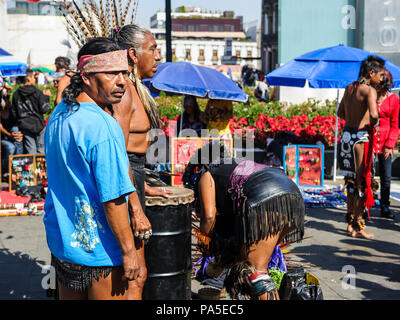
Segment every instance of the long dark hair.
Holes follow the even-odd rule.
[[[102,38],[100,37],[91,39],[85,44],[82,47],[79,51],[78,56],[78,62],[80,57],[86,55],[93,55],[120,50],[120,48],[116,42],[108,38]],[[75,106],[79,107],[79,103],[75,100],[83,90],[83,81],[81,76],[79,72],[71,77],[70,81],[70,85],[63,91],[62,95],[62,99],[69,107],[71,110]]]
[[[199,119],[200,111],[200,109],[196,98],[195,97],[195,96],[188,95],[184,97],[183,104],[183,108],[187,102],[187,100],[191,101],[193,104],[193,110],[196,121],[197,120]],[[184,111],[183,116],[185,117],[189,116]]]
[[[390,92],[394,85],[393,82],[393,78],[391,74],[388,70],[385,70],[385,72],[383,76],[383,78],[380,84],[381,88],[386,92]]]

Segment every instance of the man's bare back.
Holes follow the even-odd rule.
[[[361,129],[369,125],[374,125],[379,117],[377,109],[377,94],[374,88],[365,84],[356,83],[351,84],[347,87],[344,95],[339,107],[338,114],[339,117],[345,120],[345,126],[350,128]]]

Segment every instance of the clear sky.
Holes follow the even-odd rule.
[[[262,0],[171,0],[171,8],[173,12],[178,7],[183,5],[188,6],[196,6],[206,10],[211,10],[226,11],[224,10],[234,11],[236,16],[243,16],[244,23],[257,20],[259,25],[261,21],[261,4]],[[148,28],[150,23],[150,17],[155,14],[159,10],[165,10],[165,0],[138,0],[138,9],[135,22],[138,24]]]

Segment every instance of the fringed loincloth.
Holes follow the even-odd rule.
[[[235,228],[232,238],[223,238],[215,233],[210,245],[215,256],[220,256],[223,265],[227,265],[235,262],[227,257],[234,257],[238,258],[240,255],[240,248],[244,245],[249,249],[251,245],[259,241],[278,234],[282,231],[284,227],[289,227],[290,231],[284,240],[288,242],[297,242],[303,239],[304,233],[304,219],[305,211],[304,202],[301,193],[295,183],[288,178],[282,170],[259,165],[251,161],[244,161],[237,166],[231,176],[227,192],[231,197],[235,206],[234,210]]]
[[[368,126],[363,129],[357,129],[346,127],[344,128],[342,137],[340,141],[339,160],[339,168],[346,177],[346,182],[349,192],[355,192],[359,197],[364,198],[364,206],[368,211],[369,216],[369,209],[374,206],[374,201],[372,187],[372,178],[371,174],[373,158],[373,145],[374,129]],[[357,171],[355,150],[355,146],[360,143],[364,143],[364,153],[362,177],[357,177]],[[362,178],[361,184],[357,185],[354,180],[358,178]]]
[[[342,137],[339,143],[339,167],[342,173],[346,176],[356,179],[356,172],[357,168],[356,165],[355,146],[360,143],[369,143],[369,134],[367,130],[363,129],[361,130],[345,127],[343,131]]]
[[[112,271],[114,267],[92,267],[69,263],[59,259],[53,255],[51,255],[51,265],[55,268],[57,280],[64,286],[75,291],[82,292],[90,288],[94,280],[98,281],[100,277],[106,278]]]

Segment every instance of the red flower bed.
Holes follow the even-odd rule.
[[[247,119],[234,117],[230,121],[230,127],[232,135],[240,135],[245,136],[246,132],[251,132],[256,141],[256,144],[260,146],[265,146],[266,139],[275,137],[278,132],[283,131],[290,131],[301,137],[308,143],[315,143],[319,141],[323,142],[326,146],[333,146],[335,141],[335,126],[336,120],[335,116],[317,116],[311,119],[305,114],[298,116],[293,116],[289,119],[285,117],[281,116],[273,118],[260,114],[257,119],[254,127],[249,125]],[[169,128],[170,121],[166,117],[162,117],[164,133],[168,136],[171,135]],[[338,124],[339,133],[338,136],[338,140],[344,125],[344,120],[339,119]],[[171,121],[176,121],[176,119]]]
[[[326,146],[330,146],[334,145],[335,139],[335,126],[336,120],[335,116],[326,116],[328,117],[317,116],[311,119],[305,114],[298,116],[293,116],[290,119],[280,116],[273,118],[260,114],[257,119],[255,124],[255,128],[247,126],[247,119],[237,119],[235,116],[230,122],[232,134],[236,133],[237,134],[244,133],[245,130],[255,130],[255,139],[262,143],[268,138],[274,138],[277,133],[281,131],[290,131],[303,138],[308,143],[314,143],[318,141],[323,142]],[[344,120],[339,119],[338,124],[339,134],[344,127]],[[338,134],[338,139],[341,137]]]

